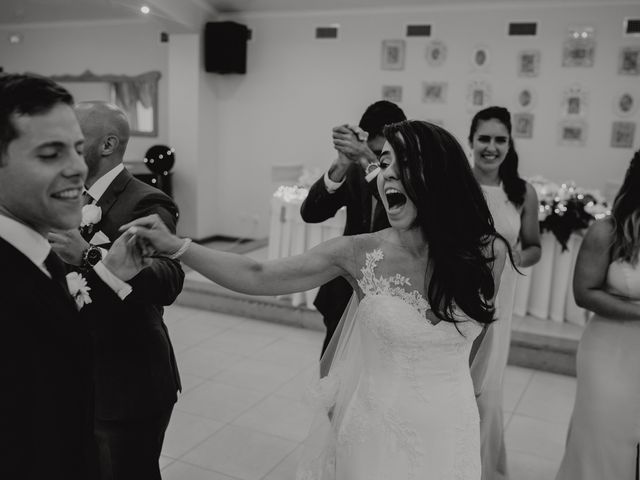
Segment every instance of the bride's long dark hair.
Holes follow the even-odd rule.
[[[495,238],[502,238],[497,232],[482,190],[475,179],[463,149],[454,137],[441,127],[422,121],[410,120],[389,125],[384,128],[384,135],[395,152],[403,185],[409,197],[417,208],[416,222],[428,243],[432,275],[427,290],[427,298],[435,315],[442,320],[455,323],[454,307],[460,308],[466,315],[483,324],[490,324],[494,319],[495,309],[491,300],[494,295],[494,283],[491,266],[496,257],[486,253],[491,251]]]

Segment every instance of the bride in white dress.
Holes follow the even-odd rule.
[[[305,451],[298,473],[298,479],[381,480],[477,480],[481,478],[479,420],[469,369],[469,356],[472,342],[494,318],[493,300],[508,248],[496,233],[484,196],[472,173],[462,148],[448,131],[426,122],[407,121],[385,127],[386,144],[381,155],[377,187],[392,227],[377,233],[332,239],[301,255],[262,263],[243,256],[210,250],[172,235],[157,216],[141,218],[121,228],[131,229],[138,239],[137,248],[145,253],[180,256],[183,262],[223,286],[243,293],[273,295],[311,289],[341,275],[354,286],[354,297],[322,362],[330,362],[329,374],[315,388],[322,410],[305,445]]]

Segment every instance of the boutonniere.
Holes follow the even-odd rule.
[[[87,284],[86,279],[80,274],[76,272],[72,272],[66,275],[66,279],[69,292],[75,301],[79,311],[83,306],[92,302],[89,292],[91,289]]]
[[[102,211],[100,207],[94,204],[90,205],[86,205],[82,207],[82,219],[80,227],[81,234],[84,236],[90,235],[93,231],[94,226],[99,223],[102,217]]]

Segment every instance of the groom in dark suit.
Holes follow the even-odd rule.
[[[385,125],[398,122],[407,119],[403,112],[396,104],[386,101],[378,101],[368,107],[361,118],[358,128],[343,125],[333,128],[333,139],[338,155],[324,175],[314,183],[301,207],[300,214],[306,223],[319,223],[333,217],[341,207],[346,207],[346,223],[343,235],[354,235],[373,232],[390,227],[383,205],[375,199],[372,190],[376,186],[369,186],[366,177],[367,173],[375,167],[385,141],[382,131]],[[326,334],[322,349],[323,354],[352,295],[352,288],[344,278],[339,277],[320,287],[314,304],[323,317],[326,328]],[[358,137],[362,131],[366,132],[365,139]]]
[[[182,289],[184,274],[178,262],[167,258],[155,258],[150,266],[122,285],[117,294],[96,287],[94,301],[81,312],[90,329],[95,353],[94,381],[95,385],[95,433],[98,446],[101,480],[147,479],[161,479],[158,462],[166,429],[181,386],[173,350],[163,318],[163,306],[172,304]],[[122,163],[129,135],[129,123],[123,111],[114,105],[102,102],[87,102],[76,105],[76,111],[85,140],[85,158],[88,168],[84,226],[79,230],[59,231],[49,236],[54,248],[65,261],[79,271],[85,271],[104,254],[99,244],[108,244],[118,237],[120,226],[136,218],[156,212],[174,233],[179,212],[172,199],[160,191],[134,178]],[[95,278],[90,272],[87,277],[90,288],[94,288]]]
[[[68,284],[64,264],[52,250],[45,236],[52,230],[77,228],[81,221],[82,191],[87,169],[82,156],[83,136],[72,107],[73,99],[67,91],[50,80],[32,75],[0,74],[0,263],[2,270],[0,277],[0,383],[0,478],[32,480],[52,479],[81,480],[93,479],[96,475],[96,455],[92,432],[93,400],[91,343],[86,323],[78,312],[94,293],[83,286],[81,276]],[[129,243],[123,236],[115,241],[103,260],[114,274],[124,278],[132,276],[142,268],[128,250]],[[115,286],[102,276],[95,282],[97,289],[108,290]]]

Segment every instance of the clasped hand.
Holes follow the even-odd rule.
[[[158,214],[153,214],[137,219],[122,226],[118,229],[135,237],[135,242],[137,246],[136,253],[146,258],[154,256],[168,256],[178,251],[183,244],[184,240],[171,233]]]
[[[368,134],[358,126],[345,124],[333,128],[332,133],[333,144],[335,149],[341,154],[345,156],[350,162],[359,162],[364,169],[371,162],[376,160],[375,154],[370,149],[367,144]]]

